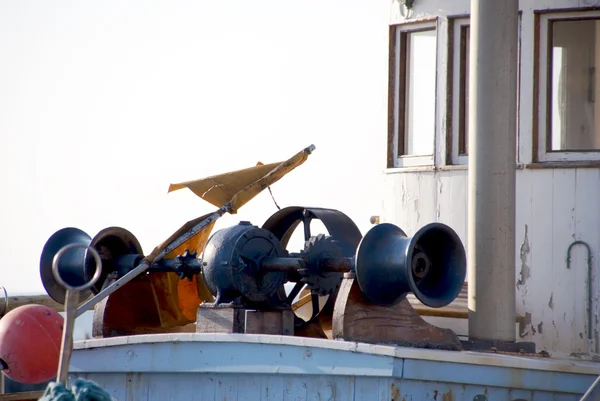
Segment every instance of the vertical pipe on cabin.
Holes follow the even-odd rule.
[[[469,339],[474,340],[515,342],[516,338],[515,317],[515,228],[517,77],[518,21],[518,0],[471,0],[469,119],[468,260],[469,270],[468,302],[469,310]]]

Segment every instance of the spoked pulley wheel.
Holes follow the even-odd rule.
[[[343,277],[343,272],[322,272],[319,268],[319,261],[326,258],[353,257],[362,237],[360,231],[353,221],[346,215],[339,211],[331,209],[304,207],[287,207],[272,215],[264,224],[262,228],[270,231],[278,238],[282,247],[287,251],[290,256],[300,256],[305,262],[306,266],[298,271],[299,275],[295,285],[290,293],[286,298],[286,303],[291,304],[304,286],[310,291],[312,308],[312,312],[308,321],[314,320],[325,307],[334,301]],[[301,223],[304,235],[304,248],[298,252],[291,252],[287,249],[291,236]],[[329,234],[311,232],[311,220],[320,220],[327,230]],[[320,306],[319,297],[329,296],[323,307]]]

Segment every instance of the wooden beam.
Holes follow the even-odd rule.
[[[23,392],[4,394],[0,394],[0,401],[36,401],[44,395],[44,391],[31,391],[27,392]]]
[[[8,309],[5,313],[16,308],[24,305],[33,304],[37,304],[46,306],[51,308],[59,312],[64,312],[64,306],[58,303],[51,298],[47,295],[25,295],[21,296],[8,296]],[[2,298],[0,298],[0,312],[2,312],[4,308],[4,304],[5,300]]]
[[[407,299],[403,299],[399,304],[389,307],[372,304],[362,292],[354,278],[344,278],[337,296],[332,322],[332,335],[335,340],[355,341],[376,344],[392,344],[403,346],[452,350],[461,350],[461,344],[457,336],[452,330],[435,326],[423,320]]]

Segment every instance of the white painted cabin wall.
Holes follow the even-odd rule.
[[[588,6],[598,0],[576,1],[553,0],[544,2],[528,0],[520,2],[521,16],[521,52],[518,155],[516,221],[516,259],[517,314],[525,317],[526,324],[522,332],[517,333],[517,340],[535,342],[538,351],[545,350],[554,355],[587,354],[600,354],[600,341],[598,335],[600,310],[599,259],[597,255],[600,248],[600,168],[556,168],[530,169],[522,167],[532,162],[533,58],[534,9],[580,7]],[[400,226],[410,236],[425,224],[436,221],[445,223],[455,229],[466,247],[467,241],[467,169],[457,166],[444,169],[445,139],[451,128],[444,125],[446,109],[444,99],[445,89],[438,89],[438,114],[437,118],[435,167],[416,169],[389,169],[384,172],[384,198],[382,204],[381,222],[391,222]],[[440,16],[438,28],[446,30],[448,17],[466,15],[469,11],[469,0],[416,0],[412,20]],[[571,268],[567,269],[567,249],[574,240],[586,241],[592,249],[592,311],[593,315],[592,340],[587,340],[587,257],[584,246],[575,246],[572,253]],[[438,84],[445,81],[446,51],[438,55]],[[406,22],[399,12],[399,3],[393,0],[391,4],[391,24]],[[446,33],[440,32],[439,46],[447,46]]]

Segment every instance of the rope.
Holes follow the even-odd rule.
[[[275,199],[271,190],[270,186],[267,187],[267,188],[271,196],[274,203],[278,210],[281,210],[280,206],[277,203]]]
[[[77,379],[71,388],[67,389],[62,383],[51,382],[49,383],[43,396],[37,401],[114,401],[114,399],[103,389],[97,384],[91,381],[87,381],[82,379]]]

